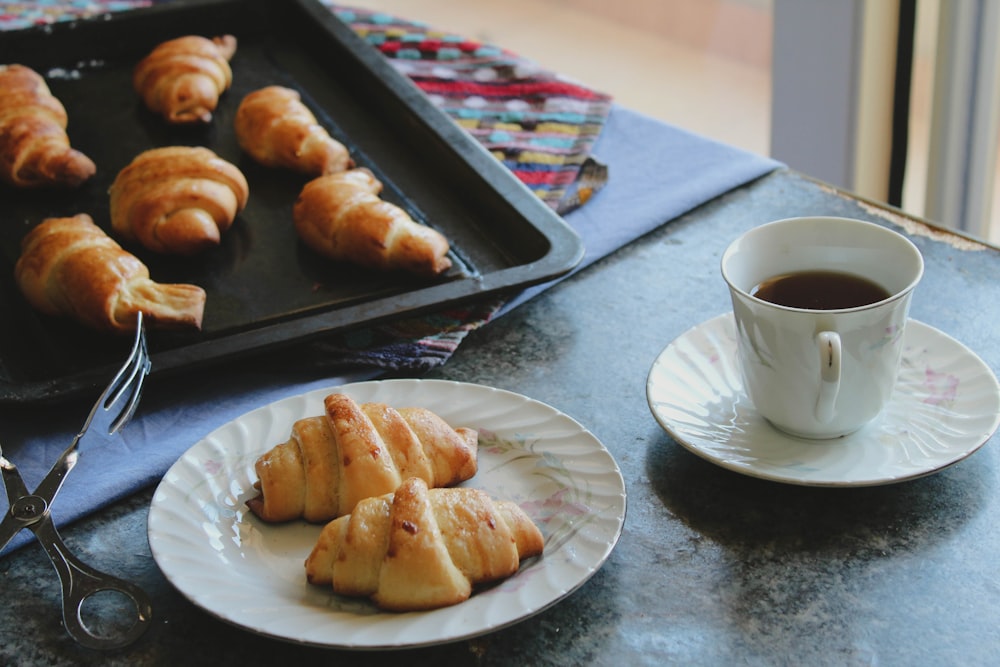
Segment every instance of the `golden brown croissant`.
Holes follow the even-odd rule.
[[[467,488],[429,489],[421,479],[409,478],[394,493],[361,501],[350,515],[338,518],[325,526],[305,563],[307,580],[312,584],[332,585],[334,593],[351,596],[370,596],[379,607],[393,611],[425,610],[456,604],[469,598],[474,585],[506,579],[519,569],[521,560],[542,553],[544,545],[541,531],[514,502],[493,500],[482,490]]]
[[[245,208],[249,194],[248,181],[239,169],[204,147],[173,146],[144,151],[119,173],[110,188],[110,212],[113,231],[125,239],[138,242],[147,248],[159,253],[190,255],[219,244],[223,233],[231,226],[237,214]]]
[[[133,70],[133,87],[150,110],[161,115],[171,124],[205,123],[209,122],[221,96],[231,86],[232,74],[229,62],[236,50],[237,40],[231,34],[210,39],[199,36],[186,36],[166,41],[155,47]]]
[[[67,112],[61,102],[52,95],[44,79],[33,70],[22,65],[0,65],[0,173],[0,179],[12,185],[23,188],[53,185],[76,187],[94,175],[97,167],[86,155],[70,147],[66,131],[68,120]]]
[[[84,213],[71,218],[48,218],[27,234],[22,242],[22,253],[15,266],[15,280],[29,303],[41,312],[55,316],[69,316],[94,329],[121,332],[134,331],[138,312],[142,310],[147,326],[158,328],[200,328],[206,295],[200,287],[184,284],[162,284],[151,281],[147,268],[139,259],[124,250]]]
[[[283,167],[314,176],[346,170],[353,165],[347,147],[331,137],[304,103],[297,91],[279,86],[269,86],[250,93],[242,101],[237,111],[234,122],[235,133],[240,147],[258,162],[269,167]]]
[[[433,412],[420,408],[404,408],[397,410],[380,403],[358,404],[345,394],[331,394],[325,398],[325,415],[302,419],[293,425],[290,439],[261,456],[255,465],[261,495],[247,502],[251,510],[264,521],[285,521],[301,517],[312,522],[327,521],[351,511],[360,499],[392,492],[407,477],[419,477],[434,487],[453,485],[472,477],[477,469],[477,431],[465,428],[453,428]]]
[[[321,176],[305,185],[293,207],[293,219],[300,238],[309,246],[321,254],[336,260],[348,261],[366,267],[387,270],[404,270],[421,276],[436,276],[452,266],[448,257],[449,243],[439,232],[416,222],[401,208],[379,198],[382,185],[368,169],[359,168],[343,172]]]

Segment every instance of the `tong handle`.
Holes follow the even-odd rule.
[[[136,585],[92,568],[75,557],[66,546],[57,531],[50,516],[32,527],[57,572],[62,586],[62,600],[64,624],[67,631],[76,641],[85,647],[104,650],[120,648],[129,645],[147,630],[152,618],[152,606],[149,596]],[[85,624],[81,615],[84,603],[88,597],[102,591],[114,591],[128,598],[135,605],[136,619],[129,629],[120,634],[104,636],[94,634]]]

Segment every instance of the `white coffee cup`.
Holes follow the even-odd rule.
[[[737,329],[737,356],[744,386],[757,411],[774,426],[794,436],[818,439],[836,438],[853,432],[875,418],[889,400],[897,378],[911,295],[923,275],[923,260],[917,247],[902,235],[875,223],[836,217],[800,217],[768,223],[746,232],[727,248],[721,262],[722,275],[729,286]],[[889,297],[870,304],[829,310],[778,305],[752,295],[752,290],[771,277],[805,271],[832,271],[864,277],[887,290]]]

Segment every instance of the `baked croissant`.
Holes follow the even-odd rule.
[[[544,541],[538,528],[517,504],[509,501],[495,501],[481,490],[468,488],[429,489],[421,479],[409,478],[394,493],[361,501],[350,515],[338,518],[325,526],[305,563],[307,580],[312,584],[331,585],[335,593],[350,596],[370,596],[378,607],[392,611],[426,610],[456,604],[469,598],[474,585],[501,580],[515,574],[522,560],[543,553]]]
[[[139,155],[119,173],[109,190],[112,230],[125,240],[136,241],[156,253],[190,255],[219,244],[223,233],[231,226],[237,214],[245,208],[249,195],[249,187],[245,177],[239,169],[204,147],[173,146],[147,150]]]
[[[134,331],[138,312],[143,312],[146,325],[156,328],[200,328],[206,297],[204,290],[194,285],[156,283],[150,279],[147,267],[137,258],[124,250],[84,213],[71,217],[46,219],[26,235],[22,242],[22,253],[15,266],[15,280],[29,303],[38,310],[49,315],[71,317],[93,329],[118,332]]]
[[[406,477],[419,477],[434,487],[453,485],[472,477],[477,471],[478,432],[467,428],[453,428],[431,411],[420,408],[395,409],[380,403],[358,404],[348,396],[334,393],[324,398],[325,415],[302,419],[293,424],[290,440],[276,446],[259,458],[255,464],[260,495],[248,501],[247,506],[264,521],[279,522],[301,517],[310,522],[328,521],[351,511],[357,502],[364,498],[393,492]]]
[[[312,249],[330,258],[381,270],[403,270],[422,276],[436,276],[452,266],[448,257],[449,243],[439,232],[416,222],[401,208],[379,198],[382,185],[368,169],[359,168],[334,174],[323,175],[305,185],[293,207],[293,220],[299,236]]]
[[[229,62],[236,50],[237,40],[231,34],[210,39],[199,36],[186,36],[166,41],[157,46],[137,64],[133,71],[133,87],[150,110],[163,116],[167,122],[175,124],[209,123],[221,96],[232,84],[232,72]]]
[[[315,176],[342,171],[352,167],[353,163],[345,146],[331,137],[304,103],[297,91],[279,86],[269,86],[250,93],[242,101],[235,116],[234,129],[239,145],[256,161],[267,167],[280,167]]]
[[[70,147],[67,133],[68,115],[62,103],[52,95],[43,77],[28,67],[18,64],[0,65],[0,170],[0,179],[16,187],[26,188],[50,185],[76,187],[94,175],[96,167],[92,160],[82,153]]]

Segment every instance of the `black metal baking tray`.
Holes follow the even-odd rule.
[[[98,174],[76,191],[0,189],[0,403],[24,403],[63,398],[104,385],[128,347],[119,337],[93,333],[74,323],[39,315],[26,304],[12,278],[23,234],[47,217],[89,213],[100,226],[110,231],[107,190],[118,171],[142,150],[162,145],[204,145],[238,166],[250,182],[250,201],[218,248],[190,259],[160,257],[126,245],[147,264],[157,282],[191,282],[204,287],[208,296],[202,331],[185,333],[149,332],[153,374],[182,371],[397,318],[435,311],[553,279],[570,271],[582,258],[582,242],[570,227],[379,54],[316,0],[177,0],[148,8],[0,35],[0,62],[27,64],[46,76],[51,90],[68,109],[70,143],[96,161]],[[232,130],[234,112],[245,94],[270,83],[296,88],[324,126],[350,149],[357,164],[372,169],[386,185],[383,197],[404,207],[413,217],[443,232],[452,243],[453,268],[441,279],[426,280],[365,270],[321,260],[298,241],[291,223],[291,204],[308,178],[256,165],[238,149]],[[211,125],[200,128],[170,127],[144,108],[130,86],[133,65],[160,41],[185,34],[234,34],[238,40],[232,88],[223,96]]]

